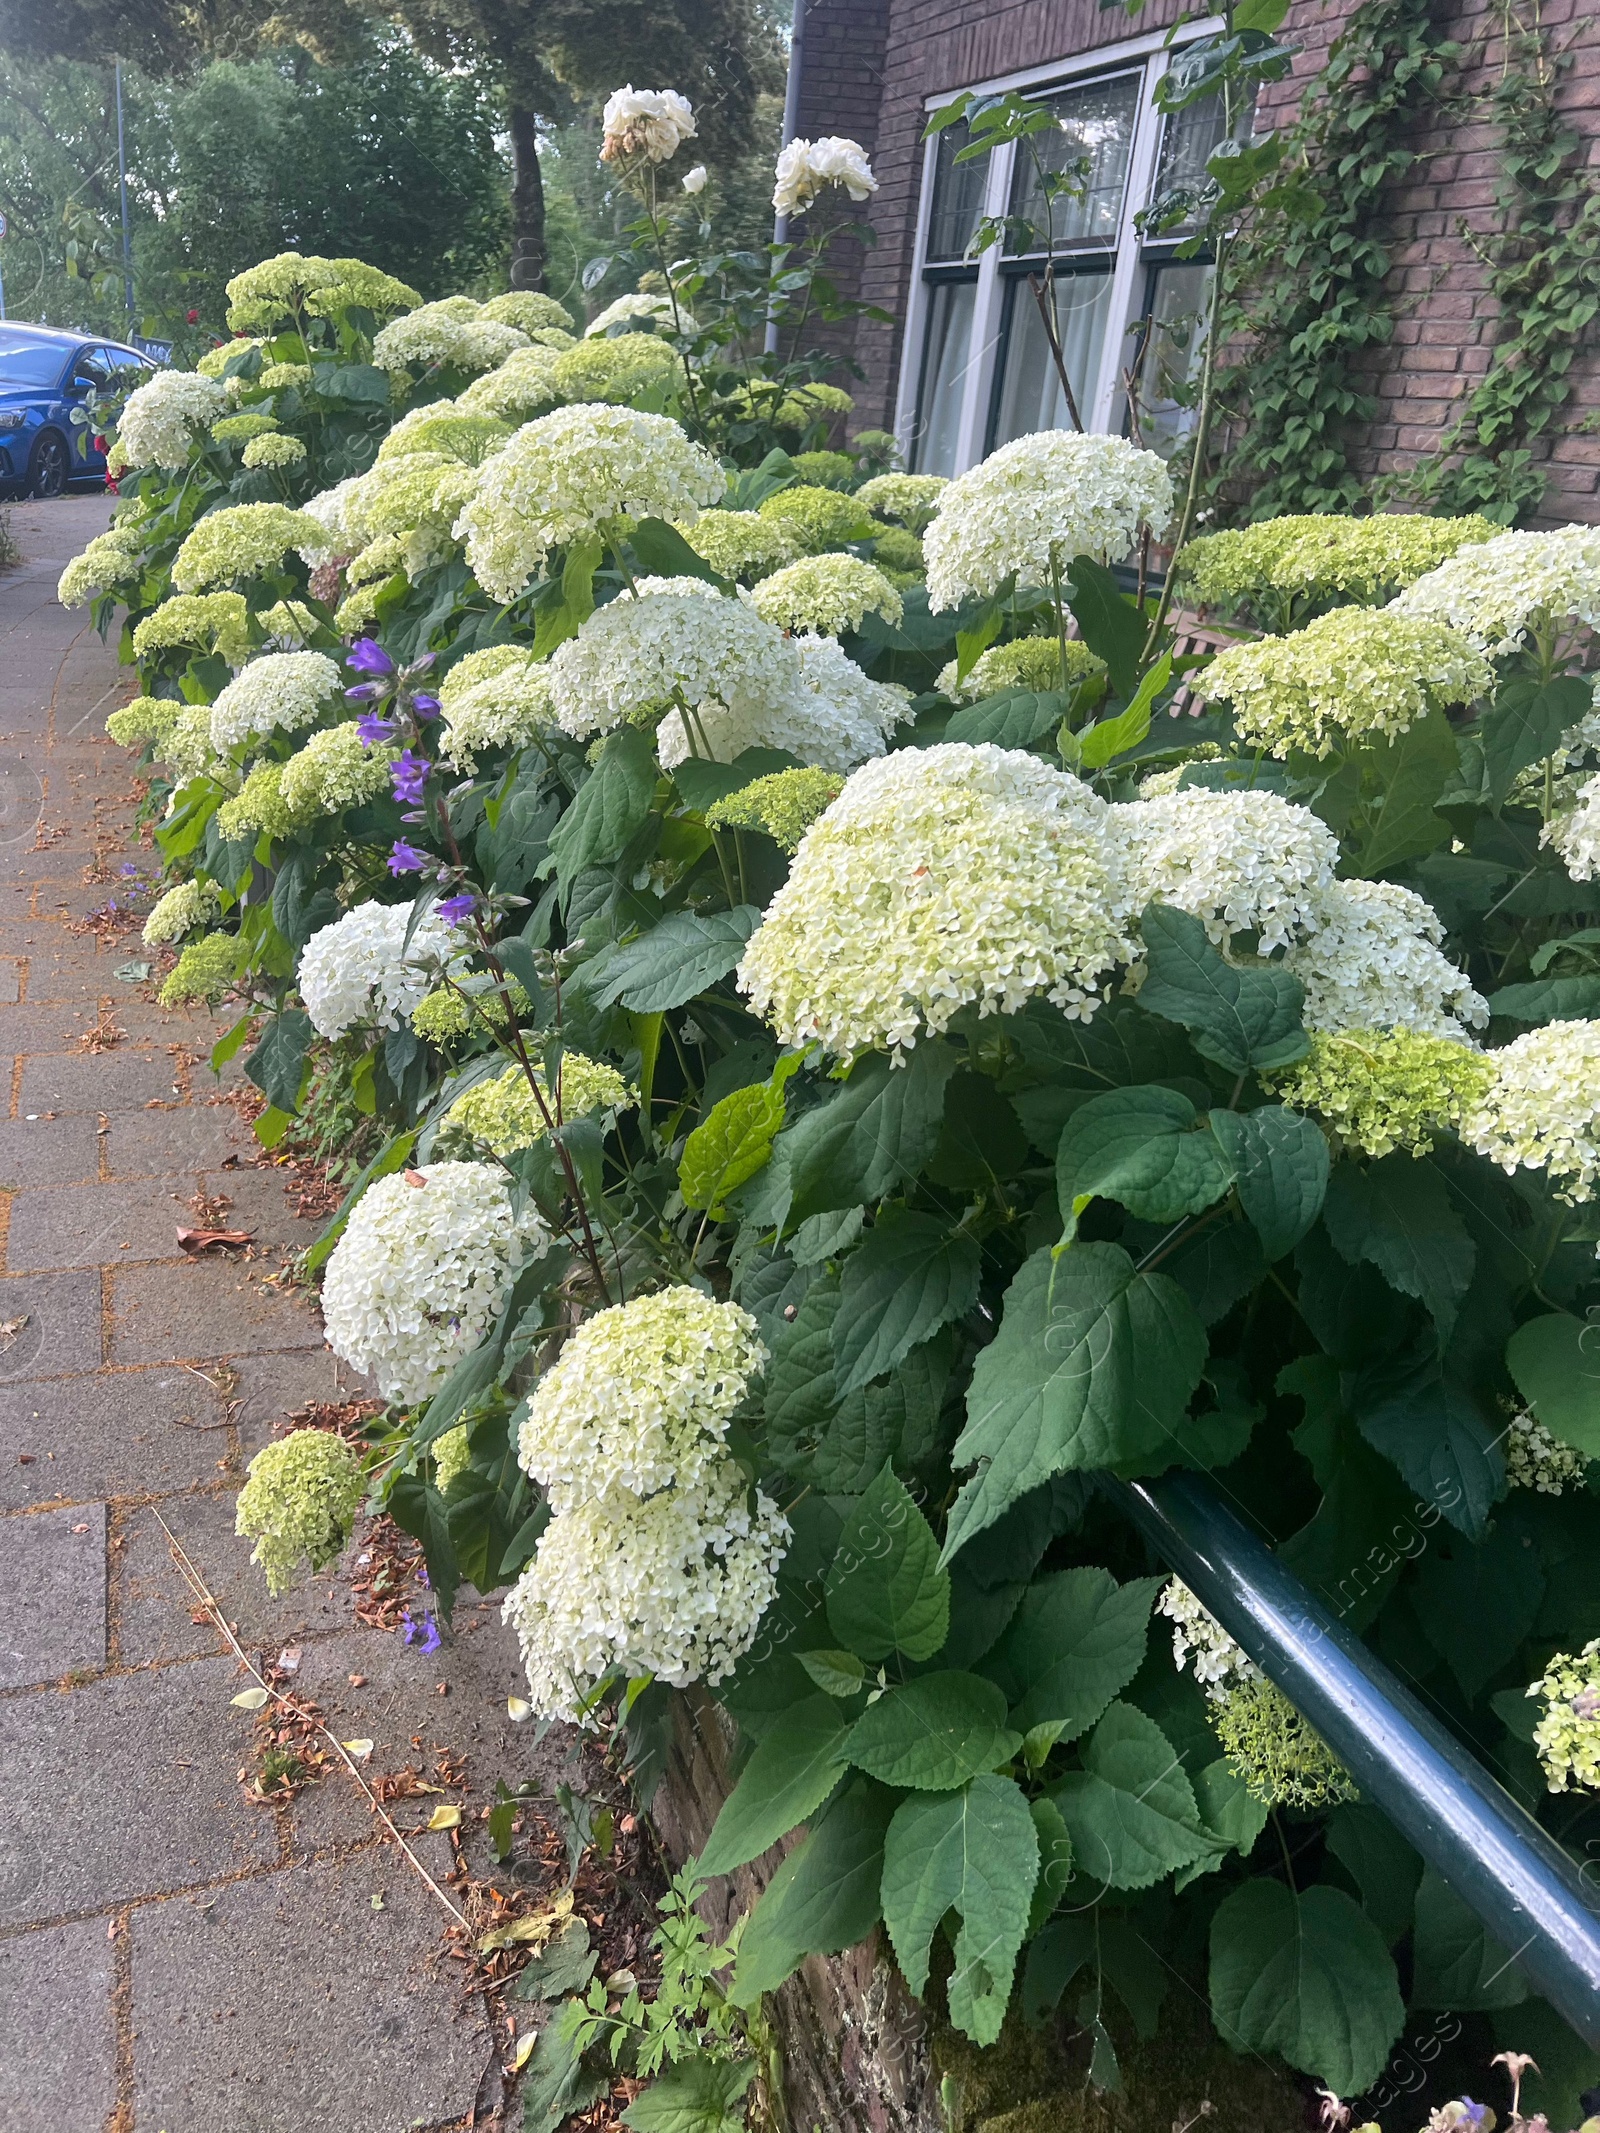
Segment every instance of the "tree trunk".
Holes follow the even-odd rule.
[[[511,287],[517,290],[542,291],[545,284],[545,201],[537,138],[536,112],[512,97],[508,102],[508,122],[513,158]]]

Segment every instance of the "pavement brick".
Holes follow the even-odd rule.
[[[137,1913],[133,1928],[135,2124],[180,2133],[391,2133],[469,2111],[491,2044],[477,2019],[462,2010],[453,1979],[426,1961],[437,1945],[442,1914],[430,1894],[391,1846],[336,1863],[297,1867],[200,1898],[152,1906]]]
[[[112,1117],[105,1137],[109,1171],[113,1177],[156,1177],[175,1172],[217,1169],[229,1154],[248,1154],[257,1144],[230,1107],[195,1102],[183,1107],[119,1113]]]
[[[216,1390],[196,1373],[171,1364],[153,1369],[111,1372],[0,1389],[0,1508],[17,1508],[58,1499],[82,1502],[119,1496],[163,1494],[215,1481],[229,1463],[231,1438]]]
[[[92,1270],[72,1270],[53,1275],[39,1274],[0,1278],[0,1387],[29,1379],[97,1369],[102,1361],[102,1304],[100,1275]]]
[[[98,1178],[100,1136],[93,1116],[81,1114],[56,1120],[0,1121],[0,1188],[74,1184]]]
[[[25,1063],[18,1105],[18,1115],[87,1111],[105,1113],[140,1109],[152,1100],[171,1101],[174,1094],[173,1060],[163,1051],[118,1051],[101,1054],[78,1053],[36,1056]]]
[[[0,1525],[0,1690],[51,1682],[78,1668],[99,1671],[106,1665],[106,1507],[99,1503],[11,1518]]]
[[[119,1269],[113,1275],[111,1360],[123,1363],[239,1355],[266,1349],[321,1347],[323,1334],[304,1300],[267,1287],[250,1266],[209,1258],[179,1264]]]
[[[15,1273],[67,1267],[98,1267],[119,1262],[175,1259],[181,1251],[176,1230],[193,1219],[185,1203],[194,1190],[194,1180],[165,1178],[153,1183],[83,1184],[19,1192],[12,1201],[6,1248],[7,1270]]]
[[[243,1459],[247,1461],[276,1434],[275,1426],[313,1402],[335,1404],[364,1396],[370,1389],[361,1375],[323,1348],[272,1352],[240,1357],[231,1365],[238,1377],[236,1425]]]
[[[116,2101],[116,2044],[112,2006],[113,1950],[102,1920],[90,1919],[0,1939],[0,2133],[103,2133]]]
[[[231,1659],[210,1659],[104,1679],[69,1691],[43,1689],[0,1703],[0,1816],[46,1834],[39,1871],[31,1886],[0,1890],[0,1925],[20,1924],[106,1908],[141,1898],[199,1886],[276,1862],[279,1847],[273,1813],[247,1800],[234,1775],[250,1743],[251,1719],[230,1705],[241,1679]]]

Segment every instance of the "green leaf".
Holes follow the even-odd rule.
[[[837,1954],[863,1940],[881,1917],[880,1887],[886,1833],[897,1804],[894,1794],[862,1777],[844,1792],[811,1834],[787,1856],[760,1899],[740,1941],[730,1996],[736,2005],[752,2007],[764,1993],[775,1991],[808,1954]]]
[[[1149,734],[1153,705],[1171,679],[1172,655],[1166,652],[1149,669],[1125,709],[1114,718],[1098,720],[1079,737],[1078,762],[1085,769],[1102,768],[1120,754],[1144,741]]]
[[[1141,1007],[1187,1028],[1196,1050],[1235,1074],[1284,1066],[1303,1056],[1308,1045],[1301,1023],[1304,988],[1289,972],[1271,965],[1248,969],[1227,963],[1210,941],[1199,919],[1167,905],[1150,905],[1140,921],[1148,958],[1148,974],[1138,996]]]
[[[396,1524],[421,1542],[432,1587],[444,1618],[448,1621],[461,1578],[449,1525],[449,1515],[445,1500],[433,1483],[413,1473],[396,1476],[383,1505]]]
[[[881,1661],[895,1651],[912,1660],[927,1660],[939,1651],[948,1635],[950,1584],[930,1525],[887,1464],[856,1504],[846,1522],[826,1580],[826,1605],[829,1624],[841,1643],[866,1661]]]
[[[709,1879],[726,1874],[758,1857],[819,1807],[840,1780],[838,1754],[850,1728],[832,1698],[819,1695],[806,1698],[780,1716],[759,1742],[718,1815],[699,1860],[699,1871]]]
[[[598,1952],[591,1948],[589,1930],[584,1920],[574,1917],[558,1935],[518,1973],[512,1986],[512,1996],[521,2001],[553,2001],[583,1990],[598,1963]],[[499,1804],[515,1812],[518,1802],[512,1796]]]
[[[819,1690],[837,1700],[847,1700],[860,1692],[865,1683],[865,1666],[857,1655],[848,1651],[823,1649],[798,1653],[799,1663]]]
[[[608,738],[596,765],[550,837],[550,847],[563,893],[585,867],[617,859],[650,814],[659,772],[648,736],[635,727],[622,727]]]
[[[1592,1460],[1600,1460],[1600,1328],[1562,1313],[1529,1321],[1512,1335],[1506,1350],[1506,1367],[1542,1426]]]
[[[913,1349],[949,1321],[962,1317],[977,1300],[982,1251],[975,1237],[963,1232],[952,1233],[946,1219],[889,1207],[843,1265],[839,1311],[833,1325],[837,1391],[842,1397],[890,1371]]]
[[[1352,1876],[1359,1890],[1363,1907],[1390,1946],[1411,1929],[1415,1897],[1422,1873],[1422,1861],[1379,1808],[1362,1803],[1344,1803],[1334,1810],[1326,1825],[1327,1849]]]
[[[1375,1266],[1389,1286],[1422,1302],[1434,1319],[1441,1349],[1448,1340],[1474,1272],[1475,1246],[1439,1171],[1429,1163],[1398,1152],[1371,1163],[1341,1162],[1329,1182],[1323,1213],[1328,1234],[1340,1255],[1351,1265],[1365,1261]]]
[[[1449,835],[1449,824],[1434,808],[1459,768],[1459,750],[1454,731],[1443,712],[1434,708],[1388,743],[1363,748],[1360,760],[1383,791],[1375,825],[1358,851],[1359,874],[1372,879],[1404,861],[1429,853]]]
[[[791,1218],[797,1222],[817,1213],[872,1203],[921,1170],[937,1144],[947,1084],[959,1061],[954,1049],[936,1040],[919,1041],[905,1066],[894,1068],[881,1054],[859,1061],[836,1094],[798,1118],[778,1143],[787,1160],[793,1188]]]
[[[945,728],[945,741],[973,744],[986,743],[1010,749],[1025,749],[1056,729],[1067,712],[1068,698],[1060,692],[1036,692],[1013,688],[985,697],[956,711]]]
[[[1267,1822],[1269,1809],[1249,1792],[1244,1780],[1223,1757],[1204,1766],[1194,1778],[1194,1789],[1202,1823],[1222,1842],[1247,1858]]]
[[[621,2113],[621,2122],[639,2133],[744,2133],[746,2113],[742,2100],[760,2068],[755,2057],[739,2060],[713,2058],[704,2052],[670,2063],[659,2077]]]
[[[525,2074],[522,2091],[523,2133],[557,2133],[571,2116],[585,2109],[610,2088],[609,2074],[591,2072],[582,2064],[581,2039],[584,2032],[585,2010],[582,2001],[570,2000],[544,2025]]]
[[[1123,594],[1112,572],[1087,556],[1079,556],[1072,561],[1066,598],[1087,647],[1105,662],[1112,687],[1122,701],[1134,699],[1138,686],[1138,669],[1148,631],[1148,622],[1138,605]]]
[[[1418,1621],[1436,1650],[1444,1657],[1469,1702],[1476,1702],[1486,1684],[1508,1666],[1539,1617],[1547,1582],[1537,1551],[1511,1518],[1500,1518],[1474,1545],[1433,1546],[1419,1565],[1408,1593]]]
[[[1409,1369],[1376,1367],[1353,1380],[1349,1397],[1360,1431],[1371,1446],[1394,1464],[1423,1503],[1437,1506],[1452,1525],[1473,1538],[1482,1533],[1491,1508],[1503,1492],[1505,1472],[1498,1427],[1492,1426],[1469,1389],[1443,1376],[1435,1365],[1425,1364]]]
[[[220,1074],[221,1068],[235,1057],[252,1033],[257,1017],[253,1011],[242,1015],[213,1047],[209,1056],[209,1063],[213,1071]]]
[[[773,1358],[767,1373],[764,1409],[769,1451],[789,1471],[802,1471],[808,1446],[824,1431],[836,1405],[833,1377],[832,1323],[839,1306],[839,1289],[833,1278],[817,1280],[802,1298],[794,1319],[773,1335]]]
[[[957,660],[957,685],[963,682],[983,652],[997,637],[1003,624],[1003,613],[998,603],[988,599],[976,611],[966,627],[958,630],[956,636]]]
[[[1041,2026],[1078,1973],[1096,1955],[1098,1913],[1073,1912],[1048,1921],[1029,1942],[1021,1996],[1023,2020],[1031,2027]]]
[[[1278,2054],[1340,2095],[1357,2095],[1375,2081],[1405,2020],[1394,1963],[1376,1927],[1347,1895],[1329,1886],[1314,1886],[1298,1896],[1281,1882],[1257,1878],[1234,1890],[1219,1907],[1211,1924],[1210,2003],[1219,2031],[1234,2048]]]
[[[684,1005],[734,969],[762,916],[754,906],[742,906],[706,917],[687,912],[672,913],[654,928],[610,952],[591,995],[604,1008],[619,1002],[635,1013],[663,1012]]]
[[[679,1187],[686,1206],[695,1209],[718,1209],[728,1193],[757,1173],[770,1159],[773,1143],[785,1120],[785,1099],[781,1088],[762,1082],[726,1095],[687,1137],[679,1167]]]
[[[671,776],[685,807],[701,815],[717,801],[740,790],[757,779],[800,766],[796,757],[780,749],[757,747],[742,750],[730,765],[690,756],[673,768]]]
[[[1210,1115],[1211,1129],[1235,1169],[1235,1185],[1243,1212],[1256,1231],[1268,1262],[1285,1257],[1311,1228],[1321,1210],[1329,1176],[1330,1162],[1327,1140],[1314,1121],[1281,1105],[1270,1105],[1245,1113],[1215,1109]]]
[[[727,590],[726,582],[698,552],[691,547],[677,527],[659,518],[649,517],[635,521],[627,535],[628,545],[642,567],[641,574],[665,577],[695,577]]]
[[[302,850],[291,853],[281,867],[273,886],[270,908],[274,926],[293,950],[303,949],[313,933],[332,922],[338,915],[338,904],[331,888],[317,889],[314,877],[323,860],[322,853]]]
[[[841,1756],[885,1784],[925,1791],[952,1791],[977,1774],[1007,1760],[1021,1748],[1020,1735],[1006,1727],[1006,1696],[991,1682],[969,1673],[939,1670],[881,1694],[856,1723]]]
[[[1037,1252],[1021,1268],[1007,1293],[999,1334],[977,1357],[968,1393],[967,1423],[951,1454],[953,1466],[979,1464],[979,1472],[963,1489],[949,1517],[945,1561],[1030,1490],[1068,1469],[1097,1469],[1157,1454],[1181,1440],[1186,1407],[1203,1370],[1207,1349],[1205,1331],[1181,1286],[1160,1273],[1139,1273],[1126,1252],[1111,1244],[1090,1244]]]
[[[268,1022],[256,1047],[245,1062],[245,1074],[264,1092],[275,1109],[293,1115],[298,1111],[301,1094],[309,1075],[308,1053],[315,1034],[309,1015],[298,1009],[285,1009]]]
[[[1233,1169],[1209,1130],[1198,1124],[1194,1104],[1176,1090],[1152,1084],[1108,1091],[1077,1108],[1063,1127],[1056,1158],[1058,1198],[1069,1240],[1076,1234],[1078,1206],[1094,1195],[1117,1201],[1140,1219],[1167,1224],[1212,1205],[1229,1190]]]
[[[952,1908],[961,1915],[947,2000],[952,2023],[979,2044],[993,2043],[1000,2032],[1039,1869],[1039,1847],[1033,1821],[1022,1793],[1012,1780],[984,1773],[959,1792],[909,1797],[898,1806],[886,1836],[882,1882],[883,1912],[896,1957],[914,1993],[921,1994],[927,1983],[933,1934]]]
[[[1083,1748],[1084,1770],[1070,1774],[1051,1792],[1072,1839],[1077,1868],[1094,1887],[1147,1888],[1174,1870],[1218,1855],[1219,1841],[1202,1825],[1194,1793],[1181,1761],[1157,1724],[1133,1705],[1114,1702]]]
[[[1588,1019],[1600,1016],[1600,976],[1546,978],[1502,988],[1487,997],[1492,1016],[1538,1025],[1557,1020]]]
[[[1053,1574],[1030,1584],[1009,1629],[982,1669],[999,1682],[1012,1702],[1011,1722],[1025,1731],[1045,1722],[1055,1722],[1059,1738],[1074,1739],[1094,1723],[1138,1671],[1145,1658],[1149,1613],[1161,1579],[1137,1579],[1121,1585],[1104,1569],[1086,1565]]]
[[[575,635],[594,610],[593,578],[605,552],[599,540],[575,541],[567,550],[558,598],[540,601],[532,650],[536,659],[546,659],[560,644]]]
[[[1589,682],[1574,676],[1563,676],[1542,685],[1532,677],[1514,673],[1501,683],[1493,703],[1480,722],[1484,767],[1491,798],[1498,804],[1505,799],[1518,772],[1552,754],[1567,729],[1577,724],[1591,707]]]

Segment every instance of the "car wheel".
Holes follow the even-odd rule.
[[[60,496],[66,489],[69,471],[69,456],[66,444],[57,433],[47,431],[37,440],[30,458],[28,491],[33,497],[48,499]]]

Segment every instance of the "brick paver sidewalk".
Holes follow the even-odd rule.
[[[199,1564],[249,1650],[301,1649],[296,1685],[319,1702],[340,1735],[374,1740],[369,1772],[429,1767],[441,1746],[464,1758],[483,1790],[534,1753],[504,1722],[515,1654],[489,1609],[434,1658],[355,1621],[346,1583],[322,1577],[273,1606],[231,1525],[244,1464],[284,1413],[342,1390],[309,1304],[266,1279],[316,1228],[294,1219],[271,1172],[222,1166],[257,1152],[203,1062],[211,1026],[159,1011],[115,970],[141,952],[136,932],[106,945],[72,926],[117,891],[82,880],[100,838],[115,865],[128,854],[130,759],[103,737],[104,717],[129,684],[84,618],[55,604],[58,569],[107,519],[99,496],[17,507],[24,567],[0,575],[0,1058],[0,1395],[0,2133],[386,2133],[465,2122],[495,2054],[481,2015],[462,2011],[457,1966],[439,1959],[442,1913],[339,1770],[280,1808],[252,1802],[239,1781],[255,1723],[230,1703],[242,1679],[174,1571],[155,1508]],[[232,1198],[229,1222],[253,1230],[272,1257],[185,1259],[175,1237],[197,1190]],[[127,1037],[99,1054],[78,1042],[108,1007]],[[442,1876],[449,1839],[430,1837],[418,1848]],[[395,1810],[408,1828],[427,1819],[425,1798]]]

